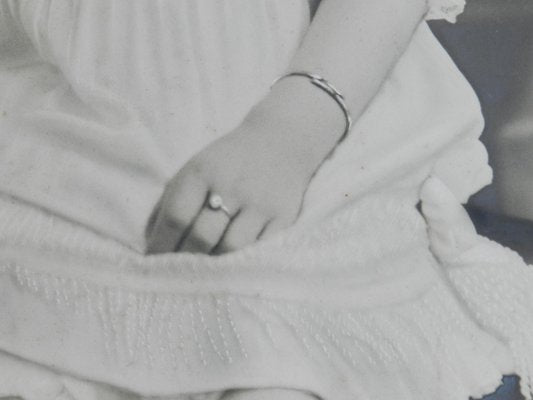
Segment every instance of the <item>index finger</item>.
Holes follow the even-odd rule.
[[[192,176],[188,175],[183,178],[175,181],[168,187],[163,196],[160,208],[155,219],[155,224],[147,239],[147,249],[148,253],[162,253],[175,251],[177,245],[181,238],[186,234],[189,227],[191,226],[204,205],[208,191],[207,186],[203,181]]]

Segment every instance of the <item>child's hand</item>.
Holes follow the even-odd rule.
[[[168,184],[153,221],[154,225],[148,236],[148,251],[154,253],[179,251],[209,253],[222,253],[241,248],[256,241],[260,237],[271,234],[292,224],[298,215],[304,193],[312,172],[302,168],[294,154],[282,143],[276,143],[276,138],[268,132],[244,124],[236,130],[213,143],[188,162],[185,166]],[[207,203],[212,194],[219,195],[226,210],[213,210]]]
[[[157,209],[151,219],[147,232],[148,252],[153,253],[180,251],[208,253],[223,253],[241,248],[291,225],[297,218],[307,186],[312,176],[334,144],[344,127],[343,115],[334,101],[304,80],[280,82],[266,99],[253,110],[239,127],[210,145],[189,161],[169,183]],[[215,209],[208,204],[215,194],[222,200],[223,207]],[[294,98],[301,100],[295,104]]]

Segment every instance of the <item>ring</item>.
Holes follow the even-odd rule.
[[[209,208],[214,211],[221,211],[225,213],[229,218],[231,218],[231,214],[228,208],[224,205],[223,200],[221,196],[217,194],[210,194],[209,198],[207,203]]]

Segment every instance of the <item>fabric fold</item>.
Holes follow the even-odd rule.
[[[397,196],[372,195],[315,227],[296,227],[282,235],[230,255],[215,258],[190,255],[144,257],[73,225],[44,218],[40,224],[51,236],[14,234],[18,214],[1,215],[2,232],[0,256],[2,260],[0,322],[0,348],[7,353],[14,354],[66,374],[148,396],[167,396],[183,393],[216,392],[231,388],[285,387],[309,391],[324,399],[353,399],[354,393],[362,399],[388,399],[394,393],[405,399],[441,398],[463,400],[467,394],[496,388],[506,368],[499,355],[507,353],[502,343],[478,327],[455,299],[453,292],[440,278],[439,267],[428,249],[425,225],[413,204],[399,201]],[[52,237],[61,231],[62,241]],[[37,215],[30,215],[29,220],[36,221]]]

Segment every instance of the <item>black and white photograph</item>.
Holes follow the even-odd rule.
[[[533,400],[533,0],[0,0],[0,400]]]

